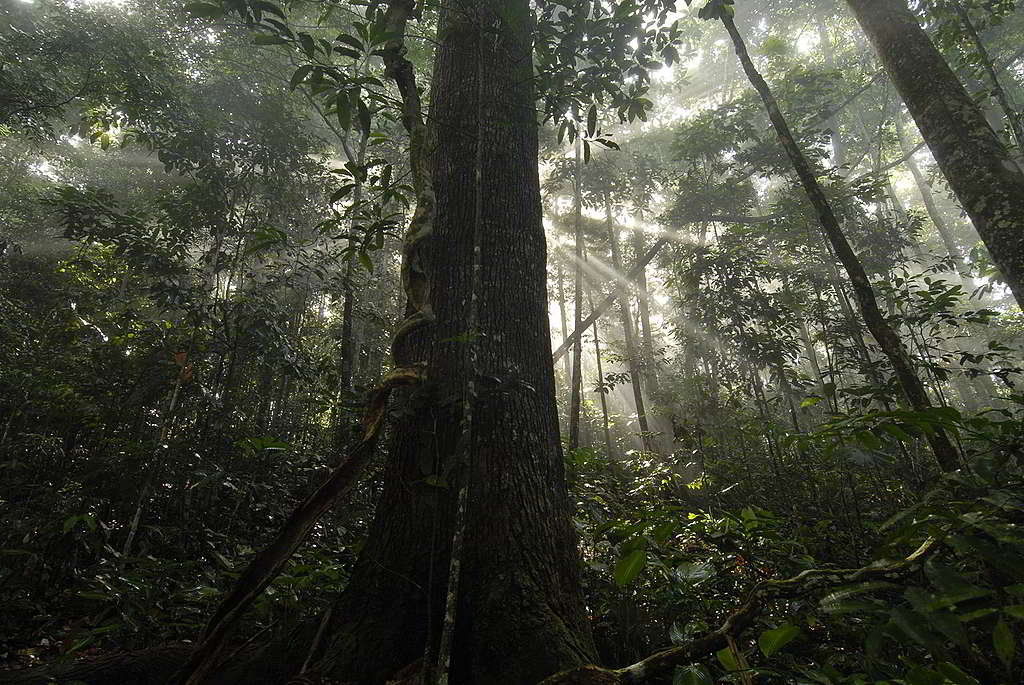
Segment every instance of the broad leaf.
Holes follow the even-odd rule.
[[[643,549],[637,549],[630,552],[618,560],[613,573],[615,582],[620,586],[624,586],[632,582],[644,568],[647,562],[647,552]]]
[[[800,634],[800,628],[791,624],[785,624],[777,628],[764,631],[758,638],[758,645],[762,653],[768,658],[783,648]]]
[[[740,670],[740,667],[735,656],[731,648],[727,647],[716,652],[716,657],[723,667],[728,671],[736,671]]]
[[[1009,626],[1004,620],[1000,620],[996,625],[993,631],[993,644],[997,655],[1007,668],[1012,668],[1016,645],[1014,636]]]

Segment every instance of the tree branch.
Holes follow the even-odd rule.
[[[661,651],[625,668],[614,670],[603,669],[590,665],[580,667],[554,675],[542,681],[539,685],[636,685],[666,674],[677,666],[686,665],[726,647],[730,637],[736,638],[754,622],[767,602],[780,598],[800,596],[822,589],[869,580],[894,580],[917,568],[917,564],[934,552],[938,543],[937,538],[929,538],[909,556],[892,564],[851,569],[810,569],[788,579],[762,581],[751,590],[742,606],[730,615],[717,630],[682,645]]]

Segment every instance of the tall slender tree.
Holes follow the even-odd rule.
[[[835,214],[809,162],[796,141],[768,84],[757,70],[733,19],[734,13],[730,0],[713,0],[705,9],[706,16],[719,18],[729,33],[737,55],[749,80],[762,99],[774,129],[811,203],[818,214],[822,229],[849,277],[865,323],[892,365],[899,384],[909,405],[917,411],[926,411],[932,406],[925,389],[902,342],[879,308],[873,288],[861,262],[846,238]],[[937,428],[926,437],[942,470],[952,471],[960,466],[960,457],[949,437],[941,428]]]
[[[581,330],[583,315],[583,275],[585,240],[583,232],[582,209],[582,140],[578,135],[575,140],[573,174],[573,216],[574,238],[574,330]],[[580,427],[582,400],[582,340],[578,337],[573,344],[570,386],[569,425],[568,448],[575,451],[580,445]]]

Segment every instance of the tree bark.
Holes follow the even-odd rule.
[[[582,139],[577,135],[575,142],[575,152],[573,182],[574,250],[574,328],[580,331],[582,324],[584,241],[582,222],[581,155]],[[569,431],[568,447],[571,451],[580,448],[580,430],[582,370],[582,341],[578,336],[573,344],[572,365],[570,380]]]
[[[340,680],[376,685],[421,657],[440,631],[455,510],[457,470],[454,462],[460,416],[458,399],[465,382],[465,326],[470,297],[477,144],[482,146],[482,209],[478,335],[474,336],[479,390],[473,413],[474,455],[467,477],[469,483],[459,600],[452,652],[451,683],[519,684],[537,682],[556,671],[593,660],[593,647],[581,599],[576,541],[571,524],[557,424],[545,285],[545,244],[541,216],[531,56],[529,4],[526,0],[476,0],[441,10],[431,118],[436,144],[433,166],[437,203],[435,231],[427,254],[432,270],[431,299],[437,320],[419,344],[428,362],[429,387],[406,399],[408,417],[395,426],[396,439],[374,521],[350,583],[339,602],[323,670]],[[484,136],[476,138],[478,110],[482,109]]]
[[[860,25],[873,44],[886,70],[912,115],[949,184],[971,219],[1018,303],[1024,300],[1024,174],[986,120],[979,106],[974,102],[902,0],[846,0]]]
[[[615,227],[610,201],[606,197],[606,222],[611,253],[612,265],[616,278],[615,288],[618,299],[627,358],[627,362],[637,415],[638,425],[643,449],[647,452],[652,452],[651,435],[647,417],[641,382],[641,371],[639,361],[639,354],[635,339],[632,317],[630,312],[628,290],[617,277],[623,273],[622,262],[617,231]]]
[[[650,294],[646,276],[646,267],[640,272],[637,282],[638,304],[641,332],[642,367],[644,374],[644,380],[650,396],[656,397],[659,389],[657,367],[655,359],[650,313]],[[634,253],[634,259],[639,259],[644,251],[645,244],[644,237],[641,231],[635,230],[632,237],[632,245]]]

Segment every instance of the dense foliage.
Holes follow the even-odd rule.
[[[554,361],[564,438],[578,420],[578,440],[566,442],[566,465],[582,556],[586,604],[603,664],[620,668],[717,628],[755,593],[766,593],[763,609],[716,654],[675,670],[674,683],[1018,683],[1024,664],[1024,422],[1022,313],[844,4],[827,0],[559,2],[536,1],[534,36],[553,346],[557,348],[584,318],[619,297],[581,336],[574,402],[572,350]],[[388,372],[390,341],[403,316],[402,233],[414,203],[399,98],[379,57],[390,37],[374,18],[381,2],[15,0],[0,7],[0,544],[0,660],[9,668],[192,640],[246,564],[357,438],[368,391]],[[1024,96],[1024,15],[1013,0],[919,0],[911,8],[1019,163]],[[326,517],[245,619],[243,641],[286,635],[304,618],[322,615],[349,578],[381,490],[377,463],[345,504]],[[742,32],[931,402],[927,410],[907,405],[890,358],[865,324],[851,278],[822,234],[818,217],[718,21],[724,13]],[[429,74],[439,3],[424,2],[407,55]],[[926,438],[950,435],[963,468],[943,473]],[[915,564],[885,576],[853,572],[902,560],[919,549]],[[500,393],[506,380],[483,378],[487,392]],[[802,573],[813,583],[777,583]]]

